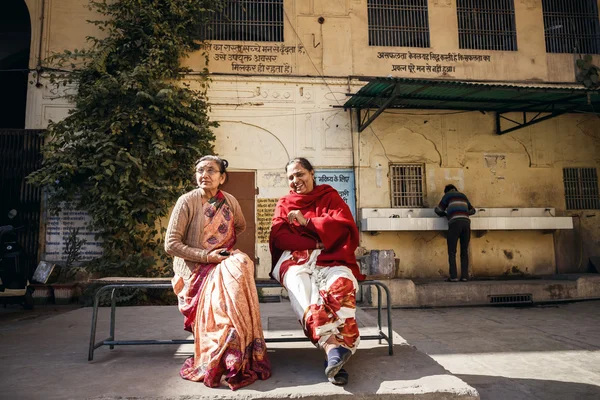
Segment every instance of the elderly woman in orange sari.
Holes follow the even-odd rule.
[[[244,231],[246,224],[238,201],[230,194],[218,189],[226,180],[227,161],[215,156],[204,156],[196,164],[196,179],[198,188],[181,196],[173,209],[166,235],[165,251],[174,257],[174,276],[172,283],[179,302],[179,308],[184,317],[184,329],[194,333],[194,356],[187,359],[181,369],[180,374],[184,379],[203,382],[207,387],[219,387],[222,377],[233,391],[259,380],[270,378],[271,370],[261,324],[258,299],[254,279],[254,265],[247,255],[237,250],[233,250],[237,235]]]
[[[308,338],[326,353],[325,374],[330,383],[341,385],[348,383],[348,373],[342,368],[356,350],[360,340],[359,332],[355,318],[357,281],[366,278],[359,271],[354,252],[358,245],[359,235],[351,211],[335,189],[328,185],[316,185],[314,177],[315,172],[310,162],[304,158],[295,158],[285,167],[290,189],[290,193],[280,199],[275,209],[270,235],[270,247],[273,265],[271,276],[278,281],[287,289],[293,310],[303,327]]]

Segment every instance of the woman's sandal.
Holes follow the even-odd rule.
[[[347,371],[346,370],[342,368],[333,378],[328,378],[329,382],[333,383],[331,384],[342,386],[347,384],[349,379],[349,375]]]
[[[335,385],[337,385],[342,386],[347,384],[349,380],[349,376],[348,372],[344,369],[343,368],[332,378],[328,378],[328,381]],[[323,366],[327,367],[327,361],[325,361]]]
[[[327,355],[327,365],[325,369],[325,373],[328,379],[328,380],[335,379],[335,377],[341,369],[342,367],[348,360],[352,354],[351,350],[341,346],[331,349]]]

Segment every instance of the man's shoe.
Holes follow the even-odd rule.
[[[467,278],[461,278],[460,281],[465,282],[469,281],[468,280]]]
[[[450,282],[457,282],[460,280],[457,278],[449,278],[445,281]]]

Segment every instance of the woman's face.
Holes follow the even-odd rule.
[[[287,166],[287,175],[290,187],[294,191],[299,194],[306,194],[311,192],[314,188],[314,171],[310,171],[305,168],[299,163],[295,162]]]
[[[218,165],[216,161],[210,160],[206,160],[201,162],[196,165],[196,180],[199,187],[207,191],[216,191],[220,185],[224,183],[225,179],[225,174],[221,173]]]

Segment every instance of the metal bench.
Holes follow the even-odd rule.
[[[88,358],[88,362],[93,360],[94,350],[102,346],[109,346],[111,350],[117,345],[142,345],[189,344],[193,343],[193,339],[153,340],[115,340],[116,314],[116,292],[121,289],[128,288],[159,289],[172,289],[170,278],[138,278],[110,277],[91,281],[94,283],[104,285],[97,290],[94,299]],[[359,286],[374,286],[377,290],[377,302],[378,316],[377,321],[378,335],[361,335],[361,340],[379,340],[380,345],[383,339],[388,343],[388,349],[389,355],[393,355],[393,335],[391,315],[391,296],[388,288],[384,283],[374,280],[359,281]],[[110,290],[111,307],[109,337],[96,343],[96,334],[99,304],[101,293]],[[266,343],[296,342],[309,341],[308,337],[288,337],[284,338],[265,338]],[[256,288],[278,288],[282,287],[276,280],[256,280]],[[382,323],[382,289],[386,295],[387,321],[387,334],[383,332]]]

